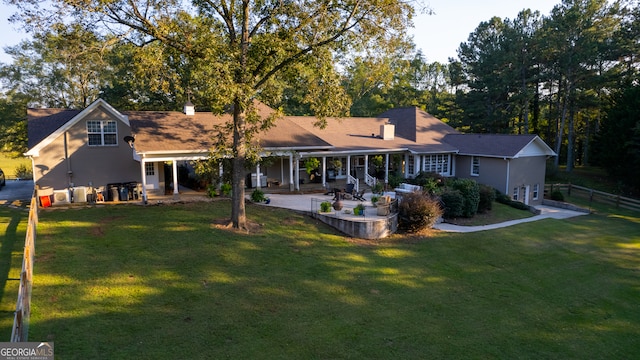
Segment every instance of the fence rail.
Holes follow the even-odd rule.
[[[35,254],[35,250],[36,230],[38,222],[38,205],[36,197],[34,195],[31,200],[25,242],[19,288],[13,327],[10,342],[23,342],[28,341],[28,331],[30,315],[33,268],[33,262]]]
[[[608,193],[593,189],[571,184],[545,184],[545,194],[550,194],[557,190],[566,192],[571,196],[573,194],[590,200],[634,211],[640,211],[640,200],[626,197],[619,195]]]

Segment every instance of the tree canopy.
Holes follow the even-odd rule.
[[[273,98],[283,97],[283,81],[306,80],[307,92],[301,99],[321,122],[327,116],[347,113],[349,104],[333,65],[335,57],[344,53],[392,43],[394,38],[401,38],[412,17],[413,9],[410,3],[400,0],[232,0],[226,1],[194,0],[189,3],[178,0],[86,0],[51,0],[49,9],[43,10],[37,0],[11,1],[20,9],[24,25],[36,29],[43,24],[71,23],[95,27],[97,33],[125,41],[148,51],[135,59],[142,65],[141,71],[153,71],[167,65],[166,60],[170,59],[175,72],[180,73],[179,81],[170,77],[159,80],[158,89],[174,89],[176,93],[191,91],[198,100],[213,111],[220,112],[232,105],[234,122],[227,127],[233,135],[229,146],[233,160],[233,202],[231,218],[234,227],[242,228],[246,226],[243,171],[252,133],[269,126],[274,119],[262,119],[257,116],[251,104],[262,95]]]

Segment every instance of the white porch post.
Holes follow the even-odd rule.
[[[293,154],[289,156],[289,185],[290,191],[293,191],[295,187],[294,178],[294,174],[293,167],[294,163],[293,158]]]
[[[256,188],[259,189],[261,188],[260,173],[260,165],[259,162],[256,166]]]
[[[178,177],[177,160],[173,160],[172,164],[173,178],[173,191],[174,197],[179,195],[178,182]]]
[[[366,175],[370,174],[368,172],[369,168],[368,163],[368,154],[365,154],[364,170],[365,176],[365,182],[367,178]]]
[[[347,183],[350,183],[349,177],[351,173],[351,155],[348,155],[347,158],[347,165],[346,169],[347,175]]]
[[[386,153],[385,156],[385,180],[384,178],[385,184],[388,184],[389,176],[389,162],[390,158],[389,153]]]
[[[300,164],[300,158],[296,157],[295,162],[295,185],[294,183],[295,190],[299,191],[300,189],[300,167],[299,162]]]
[[[218,184],[218,187],[220,190],[223,182],[224,169],[223,164],[223,162],[224,161],[220,160],[219,165],[219,176],[220,180]]]
[[[143,158],[140,162],[141,164],[141,177],[142,191],[142,195],[143,203],[146,204],[147,202],[146,180],[146,162]]]
[[[326,188],[326,176],[327,172],[326,165],[326,156],[323,156],[322,159],[322,172],[321,176],[323,188]]]

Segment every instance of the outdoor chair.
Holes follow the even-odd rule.
[[[357,200],[362,201],[366,201],[366,200],[363,196],[365,192],[365,190],[361,190],[360,192],[355,192],[353,195],[353,197]]]

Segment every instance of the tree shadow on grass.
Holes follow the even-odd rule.
[[[2,217],[3,233],[0,239],[0,341],[6,341],[10,338],[18,293],[20,269],[22,265],[21,260],[21,252],[24,242],[24,232],[18,231],[18,227],[21,222],[25,221],[27,217],[23,210],[14,210],[3,208],[0,211],[0,216]]]
[[[640,331],[640,315],[633,311],[638,296],[637,255],[618,251],[620,244],[640,242],[623,237],[638,228],[621,219],[611,224],[596,216],[568,221],[550,220],[477,234],[435,234],[424,241],[386,243],[375,246],[353,245],[323,224],[296,213],[270,209],[250,209],[249,217],[264,225],[261,232],[247,235],[216,229],[214,220],[228,214],[212,206],[189,205],[163,208],[128,208],[68,212],[65,216],[42,216],[37,265],[39,281],[34,286],[34,315],[30,332],[32,341],[55,341],[57,354],[66,358],[328,358],[462,358],[472,349],[475,356],[505,358],[538,357],[577,358],[615,353],[629,359],[640,350],[633,346]]]

